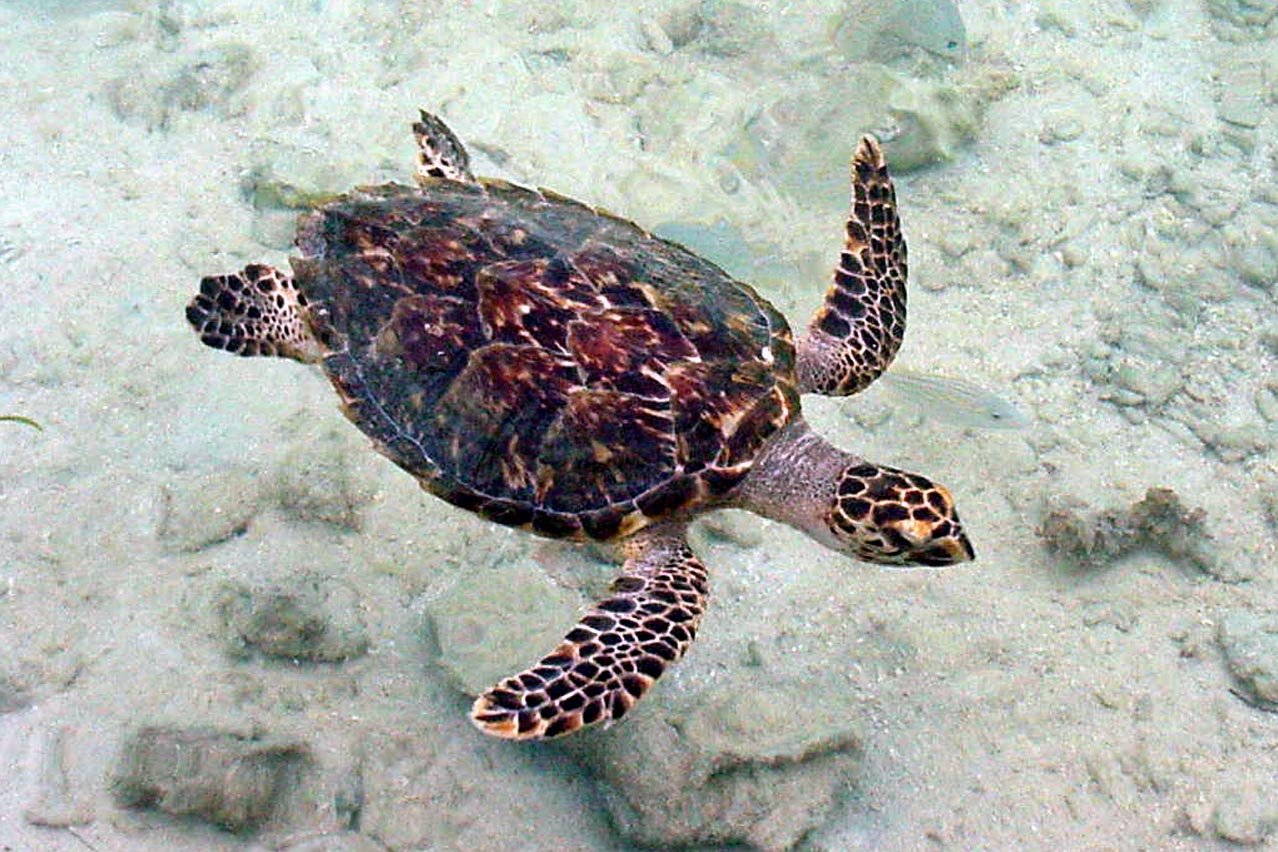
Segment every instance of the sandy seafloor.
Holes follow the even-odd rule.
[[[747,708],[761,690],[791,702],[761,726],[776,739],[819,722],[856,731],[858,758],[798,844],[810,850],[1278,848],[1278,713],[1278,571],[1273,543],[1278,521],[1278,5],[1254,0],[962,1],[966,55],[940,59],[920,44],[854,44],[839,18],[875,20],[875,4],[294,2],[0,2],[0,413],[31,416],[45,428],[0,422],[0,850],[641,849],[610,817],[609,797],[648,764],[639,752],[489,742],[466,724],[464,699],[425,630],[450,594],[482,613],[485,589],[534,600],[493,624],[460,621],[482,653],[488,628],[519,636],[498,672],[530,662],[572,617],[538,615],[538,594],[599,590],[609,568],[566,547],[490,526],[425,495],[345,423],[322,375],[290,363],[232,359],[198,345],[182,312],[201,275],[288,256],[290,194],[411,177],[410,122],[419,106],[441,112],[472,148],[477,172],[557,189],[652,226],[675,222],[803,325],[819,302],[839,243],[847,159],[861,131],[878,130],[904,169],[897,182],[912,257],[911,323],[900,363],[992,387],[1033,419],[1019,432],[972,428],[884,393],[805,403],[811,423],[845,448],[935,477],[954,490],[980,558],[952,571],[903,573],[852,563],[777,525],[731,514],[695,539],[712,572],[713,602],[693,650],[612,736],[713,695]],[[265,821],[235,835],[198,818],[124,806],[118,792],[125,744],[155,726],[290,742],[306,755]],[[356,650],[346,662],[279,661],[240,648],[226,614],[235,593],[319,582],[339,591]],[[1058,504],[1087,519],[1130,506],[1152,487],[1167,487],[1206,520],[1148,534],[1132,550],[1088,564],[1048,548],[1037,531]],[[754,844],[790,845],[751,827],[748,807],[731,817]]]

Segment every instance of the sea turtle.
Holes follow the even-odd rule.
[[[736,506],[791,525],[838,552],[876,563],[942,566],[974,558],[948,491],[922,476],[874,464],[832,446],[811,431],[800,413],[800,393],[847,395],[863,390],[887,368],[901,343],[905,322],[906,255],[889,174],[877,141],[864,136],[852,161],[852,202],[842,254],[824,302],[796,347],[786,319],[753,289],[697,255],[613,215],[551,192],[473,176],[464,146],[439,118],[424,112],[413,126],[418,144],[416,186],[390,184],[357,188],[300,217],[291,274],[260,264],[203,279],[185,314],[205,345],[243,355],[278,356],[320,365],[341,398],[344,413],[385,454],[434,495],[485,518],[553,538],[615,542],[623,565],[610,590],[540,662],[485,691],[474,703],[470,718],[485,733],[513,739],[547,738],[620,719],[692,642],[707,602],[707,571],[684,540],[689,520],[706,511]]]

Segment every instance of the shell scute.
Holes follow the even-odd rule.
[[[446,376],[458,371],[471,350],[484,343],[483,334],[471,305],[462,299],[432,293],[424,294],[415,293],[396,300],[391,317],[379,333],[376,345],[377,352],[384,357],[400,357],[421,376]]]
[[[648,396],[661,395],[668,392],[668,387],[656,377],[670,361],[700,358],[698,351],[681,333],[669,317],[655,310],[631,308],[610,308],[582,313],[569,324],[568,343],[590,386],[626,387],[632,392],[644,392]]]
[[[482,237],[473,231],[450,222],[419,226],[403,234],[395,243],[396,255],[400,262],[403,283],[414,292],[436,292],[473,300],[477,272],[483,267],[488,249]]]
[[[632,481],[659,481],[677,465],[676,446],[672,436],[673,421],[669,402],[653,400],[611,390],[580,388],[572,392],[565,406],[546,435],[540,451],[538,502],[556,510],[575,513],[625,501],[632,497]]]
[[[495,263],[481,270],[477,278],[479,315],[486,332],[493,340],[541,347],[564,353],[568,352],[568,325],[583,312],[601,307],[602,303],[588,282],[559,257],[555,257]]]
[[[476,350],[433,407],[433,428],[429,431],[448,440],[447,453],[440,460],[445,471],[486,494],[499,495],[522,501],[532,501],[536,480],[536,462],[542,441],[565,406],[576,383],[576,373],[571,363],[542,349],[497,343]]]

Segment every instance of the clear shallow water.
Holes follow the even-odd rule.
[[[1227,842],[1272,842],[1274,773],[1263,673],[1272,672],[1275,299],[1274,22],[1258,4],[960,4],[967,53],[958,63],[935,49],[937,30],[885,16],[887,36],[849,42],[849,5],[647,4],[638,7],[315,3],[0,4],[0,171],[0,413],[32,416],[44,429],[0,422],[0,805],[0,840],[17,849],[502,849],[623,849],[654,841],[820,849],[1015,848],[1223,848]],[[286,258],[296,203],[358,183],[411,179],[410,121],[420,106],[440,111],[471,147],[477,172],[558,190],[675,234],[752,281],[801,328],[818,304],[840,241],[848,154],[861,131],[885,137],[911,250],[911,318],[901,366],[997,388],[1034,422],[1014,433],[955,428],[874,388],[854,399],[804,401],[809,420],[832,440],[874,459],[935,475],[955,492],[979,555],[971,567],[909,574],[852,564],[777,526],[730,514],[697,529],[693,543],[712,570],[712,605],[694,649],[621,727],[574,744],[527,749],[481,739],[465,722],[467,679],[478,670],[511,671],[550,647],[612,570],[595,555],[499,530],[424,496],[341,420],[324,380],[292,365],[217,358],[188,333],[181,312],[201,275]],[[255,759],[279,770],[279,797],[238,836],[217,828],[235,809],[181,820],[150,806],[143,781],[168,784],[170,811],[184,807],[169,751],[178,731],[211,762]],[[1083,529],[1109,531],[1091,552],[1050,550],[1037,530],[1062,501]],[[1151,485],[1175,489],[1189,548],[1134,509]]]

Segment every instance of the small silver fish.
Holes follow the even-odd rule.
[[[882,385],[899,398],[917,409],[927,417],[952,426],[992,430],[1014,430],[1026,428],[1031,425],[1031,420],[1011,403],[975,384],[955,377],[917,372],[895,366],[880,378]]]
[[[833,43],[847,59],[884,61],[894,57],[902,45],[914,46],[953,62],[961,63],[966,59],[967,49],[966,30],[958,9],[951,0],[848,0],[844,8],[844,16],[833,32]]]

